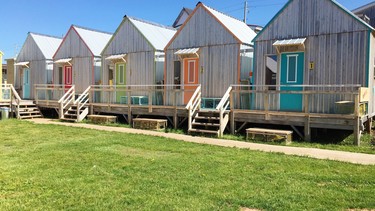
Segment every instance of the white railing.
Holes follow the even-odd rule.
[[[12,84],[2,84],[0,94],[1,92],[0,98],[0,102],[9,103],[9,109],[10,107],[12,111],[16,113],[16,117],[19,118],[19,112],[20,104],[22,100],[19,95],[15,89]],[[14,107],[15,105],[15,109]]]
[[[77,110],[76,109],[77,120],[78,122],[83,120],[86,116],[88,112],[87,113],[88,109],[87,107],[81,114],[81,109],[85,107],[89,101],[90,95],[89,97],[90,93],[91,86],[89,86],[74,102],[75,106],[76,104]]]
[[[227,110],[230,105],[230,99],[232,88],[233,87],[229,87],[216,108],[216,110],[218,110],[220,114],[220,126],[219,135],[220,137],[223,136],[224,131],[227,124],[229,120],[229,115],[224,115],[225,111]]]
[[[58,102],[59,106],[59,117],[60,119],[64,118],[65,108],[66,108],[70,105],[74,103],[75,95],[75,87],[73,84],[66,92],[63,96]]]
[[[200,108],[201,104],[201,85],[199,85],[196,89],[188,103],[185,108],[188,110],[188,130],[192,129],[192,125],[193,119],[196,114],[196,111]]]

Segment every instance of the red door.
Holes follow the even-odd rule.
[[[65,89],[67,90],[71,88],[72,84],[72,66],[64,66],[64,81]]]
[[[191,58],[187,59],[184,59],[184,104],[186,104],[189,102],[199,83],[199,59],[197,58]]]

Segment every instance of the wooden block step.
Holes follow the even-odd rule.
[[[136,118],[134,119],[133,120],[133,128],[142,129],[149,129],[156,130],[165,129],[167,126],[167,122],[169,122],[165,119],[158,119],[140,118]]]
[[[20,119],[28,119],[37,118],[41,118],[44,116],[40,115],[31,115],[27,116],[20,116]]]
[[[61,118],[60,120],[72,122],[76,122],[77,120],[78,119],[65,118]]]
[[[264,135],[266,138],[267,141],[268,137],[269,136],[279,136],[284,137],[287,143],[289,143],[292,141],[292,137],[293,131],[287,130],[268,129],[264,128],[250,128],[246,129],[246,140],[251,135],[253,139],[255,136],[256,135]]]
[[[89,120],[95,123],[116,123],[117,120],[117,116],[107,115],[89,115],[87,116]]]
[[[196,129],[190,129],[189,132],[200,133],[214,134],[218,135],[219,131],[218,130],[216,131],[217,130],[213,131],[215,130],[210,130]]]
[[[20,116],[22,114],[40,114],[40,111],[38,110],[35,110],[31,111],[21,111],[19,112]]]

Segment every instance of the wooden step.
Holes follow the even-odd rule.
[[[199,133],[214,134],[218,135],[219,131],[217,130],[211,130],[197,129],[190,129],[189,132]]]
[[[44,116],[40,115],[30,115],[26,116],[20,116],[20,119],[30,119],[37,118],[41,118]]]
[[[218,127],[221,125],[217,123],[211,123],[197,122],[193,122],[192,125],[195,126],[205,126]]]
[[[20,115],[25,114],[40,114],[40,111],[38,110],[35,110],[31,111],[20,111],[19,113]]]
[[[212,117],[200,116],[196,116],[195,119],[208,120],[220,120],[220,117]]]
[[[60,120],[72,122],[76,122],[77,120],[78,119],[65,118],[61,118]]]

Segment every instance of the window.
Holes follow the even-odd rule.
[[[124,80],[125,70],[123,63],[122,65],[119,65],[119,84],[124,84]]]
[[[188,61],[188,83],[195,83],[195,61]]]
[[[288,83],[293,82],[297,82],[297,61],[298,55],[287,55],[287,81]]]
[[[59,83],[59,84],[63,84],[63,67],[59,66],[61,67],[58,67],[59,77],[59,81],[58,79]]]
[[[278,65],[278,59],[277,55],[269,55],[267,56],[266,57],[266,71],[265,84],[269,86],[269,90],[276,90],[277,73]]]

